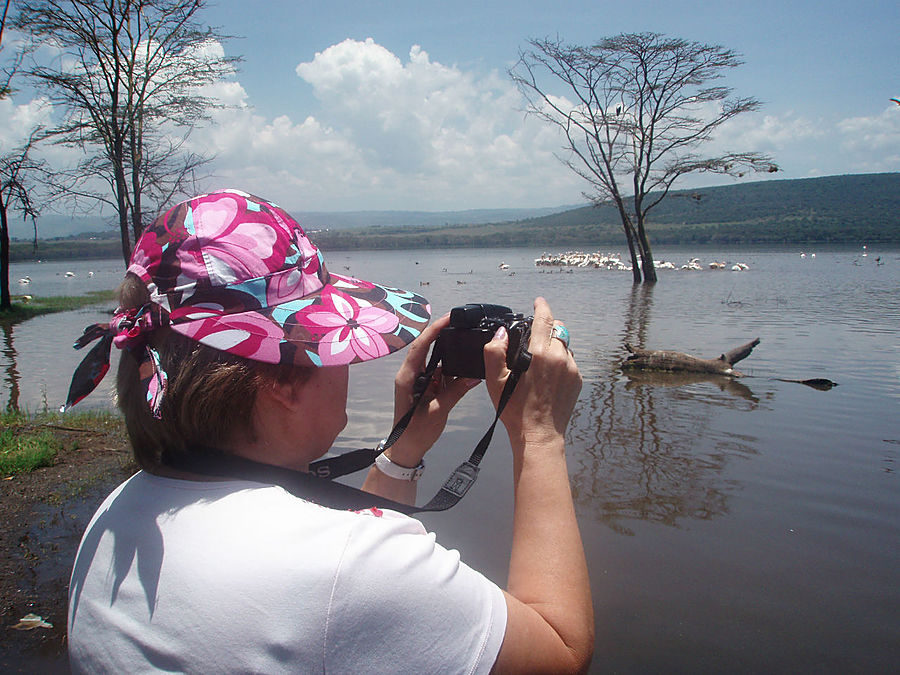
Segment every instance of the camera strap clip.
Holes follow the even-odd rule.
[[[466,461],[458,467],[441,488],[442,491],[446,491],[454,495],[457,499],[461,499],[475,482],[480,468],[472,463]]]

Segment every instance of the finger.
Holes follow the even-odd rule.
[[[565,324],[560,320],[554,320],[550,336],[550,341],[555,341],[560,343],[567,351],[571,352],[568,348],[568,338],[564,335],[557,335],[557,327],[565,329]],[[567,329],[562,332],[567,334]]]
[[[425,367],[426,361],[431,344],[436,340],[441,330],[449,325],[449,312],[430,324],[422,332],[410,345],[404,362],[404,366],[408,366],[416,373],[421,372]]]
[[[552,313],[548,304],[542,297],[537,297],[534,302],[534,316],[531,331],[531,338],[529,344],[529,350],[533,353],[538,349],[542,348],[549,344],[551,334],[554,323]]]
[[[483,351],[486,379],[502,379],[508,374],[508,370],[506,366],[506,356],[509,340],[505,327],[501,327],[497,331],[492,339],[484,347]]]
[[[444,388],[436,395],[435,399],[441,408],[452,409],[463,397],[470,390],[481,383],[482,380],[466,378],[455,378],[451,381],[447,382]]]

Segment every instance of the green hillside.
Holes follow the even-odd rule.
[[[808,179],[766,181],[673,192],[650,214],[648,227],[652,244],[738,244],[900,242],[900,173],[834,176]],[[584,207],[546,216],[512,222],[472,226],[450,226],[426,228],[398,228],[376,227],[340,232],[319,232],[315,238],[325,248],[387,248],[495,246],[533,245],[548,246],[622,244],[623,238],[617,213],[613,207]]]

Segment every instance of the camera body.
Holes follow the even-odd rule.
[[[532,318],[512,312],[511,308],[492,304],[472,303],[452,308],[450,315],[450,325],[441,331],[435,346],[441,356],[442,370],[444,375],[481,379],[485,378],[483,348],[492,339],[498,328],[505,325],[509,338],[507,365],[510,370],[524,372],[530,363],[531,355],[527,349],[531,331]]]

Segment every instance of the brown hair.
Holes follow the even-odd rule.
[[[146,400],[146,389],[140,384],[139,367],[143,350],[122,350],[117,377],[118,406],[122,410],[136,461],[143,469],[152,470],[159,465],[162,452],[187,452],[199,446],[225,448],[234,443],[256,440],[253,415],[257,394],[263,387],[307,379],[309,368],[255,362],[203,345],[164,327],[155,330],[147,339],[159,354],[161,364],[168,377],[167,389],[160,408],[161,420],[152,416]],[[137,310],[149,301],[148,289],[137,276],[129,273],[118,290],[120,308]]]

